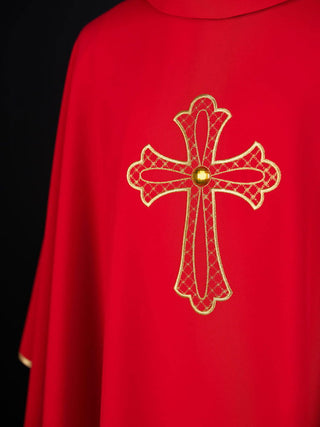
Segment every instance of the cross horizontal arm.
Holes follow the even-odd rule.
[[[255,209],[259,208],[262,204],[264,199],[264,193],[271,191],[279,184],[280,178],[280,171],[276,164],[265,158],[264,150],[261,144],[255,142],[245,153],[233,158],[214,162],[210,169],[212,176],[212,180],[210,185],[214,191],[231,193],[244,199]],[[241,171],[255,171],[260,172],[260,179],[248,182],[244,182],[232,180],[232,172]],[[224,173],[224,179],[218,176]],[[229,180],[227,177],[229,174]]]
[[[158,198],[171,192],[184,191],[191,187],[192,183],[191,175],[192,171],[191,165],[189,163],[175,160],[162,155],[155,150],[149,144],[141,151],[141,159],[130,166],[127,172],[127,178],[130,185],[134,188],[140,190],[141,198],[144,204],[149,206]],[[177,179],[163,180],[156,181],[148,179],[143,176],[143,173],[149,171],[157,171],[165,177],[165,172],[177,172]]]

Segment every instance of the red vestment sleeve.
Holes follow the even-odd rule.
[[[248,0],[244,2],[229,1],[218,11],[215,1],[125,0],[84,27],[76,41],[70,61],[61,108],[52,171],[44,237],[20,353],[32,362],[24,427],[319,427],[319,407],[320,373],[320,314],[319,128],[319,2],[315,1]]]
[[[93,79],[90,58],[90,43],[86,35],[87,29],[83,29],[76,41],[70,58],[61,107],[51,174],[45,229],[30,302],[19,351],[20,360],[31,367],[25,421],[25,427],[50,426],[69,426],[95,425],[99,414],[99,395],[101,375],[101,350],[99,346],[102,326],[100,303],[101,297],[99,288],[102,260],[100,254],[103,250],[99,235],[99,215],[103,215],[104,200],[101,195],[100,180],[99,129],[95,126],[96,114],[95,102],[98,102],[91,89]]]

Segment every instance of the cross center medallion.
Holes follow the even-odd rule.
[[[195,184],[199,186],[203,186],[207,184],[210,181],[211,177],[209,169],[203,166],[198,166],[200,167],[195,168],[193,172],[192,173],[192,179]]]
[[[179,295],[188,298],[193,309],[200,314],[210,314],[215,307],[216,301],[228,300],[232,293],[224,271],[219,250],[217,232],[215,200],[215,193],[220,192],[232,194],[242,198],[250,204],[253,209],[258,209],[263,203],[265,193],[274,190],[279,184],[281,175],[280,170],[274,162],[266,159],[264,149],[257,141],[245,152],[237,156],[224,160],[216,160],[217,147],[222,130],[227,121],[231,118],[231,114],[227,109],[217,108],[215,99],[209,95],[202,95],[193,100],[188,111],[184,111],[176,115],[174,120],[181,130],[185,140],[188,160],[185,162],[169,158],[159,153],[149,144],[142,149],[140,160],[131,164],[127,172],[127,179],[130,186],[140,191],[141,199],[146,206],[150,206],[155,200],[164,195],[172,192],[187,191],[187,202],[180,268],[174,288]],[[205,238],[207,271],[205,292],[200,295],[199,286],[195,269],[195,237],[197,232],[199,211],[202,210]],[[201,111],[206,113],[208,124],[208,131],[203,155],[200,157],[197,139],[197,121]],[[143,172],[150,170],[172,171],[180,174],[178,179],[157,182],[148,180],[143,176]],[[235,172],[239,173],[252,172],[258,173],[259,177],[251,181],[232,179]]]

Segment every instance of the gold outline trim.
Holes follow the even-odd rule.
[[[255,210],[262,206],[264,199],[264,193],[269,192],[277,188],[281,180],[281,172],[277,164],[265,158],[265,151],[263,146],[256,141],[244,152],[236,156],[227,159],[215,160],[216,153],[221,134],[226,124],[232,116],[231,112],[224,108],[218,108],[216,100],[211,95],[205,94],[197,97],[192,101],[188,110],[183,110],[176,115],[173,120],[179,127],[185,140],[187,156],[187,161],[182,161],[170,158],[163,155],[157,151],[149,144],[144,147],[141,152],[140,160],[133,163],[127,168],[127,180],[129,185],[134,189],[139,190],[141,199],[144,204],[149,207],[153,202],[164,195],[175,192],[186,191],[187,195],[186,212],[181,254],[180,265],[174,288],[177,294],[185,298],[188,298],[193,309],[200,314],[206,315],[212,312],[216,305],[216,301],[223,301],[228,299],[232,296],[233,292],[229,284],[224,270],[219,247],[216,211],[216,202],[215,193],[220,192],[232,194],[244,199]],[[144,187],[135,185],[132,181],[130,176],[132,169],[139,165],[143,165],[146,150],[150,150],[155,156],[169,162],[186,166],[191,166],[192,161],[191,154],[190,139],[185,127],[180,119],[181,116],[192,116],[196,102],[205,98],[212,102],[213,112],[221,112],[225,113],[225,117],[220,124],[217,132],[214,137],[210,137],[212,127],[214,128],[216,121],[212,124],[210,120],[210,116],[207,109],[200,108],[195,117],[193,123],[193,144],[196,151],[196,156],[199,166],[203,164],[208,155],[212,153],[211,162],[212,166],[236,161],[242,158],[257,148],[261,156],[259,163],[271,166],[276,172],[276,182],[270,187],[259,189],[260,199],[257,205],[248,197],[240,192],[223,188],[219,189],[214,187],[210,189],[212,209],[212,228],[214,243],[215,253],[223,283],[228,293],[225,297],[214,297],[208,310],[200,310],[194,305],[193,298],[194,293],[189,294],[181,293],[178,288],[183,272],[186,254],[187,234],[190,228],[191,187],[174,188],[160,193],[147,202],[144,197]],[[201,187],[199,190],[196,211],[196,215],[193,226],[194,230],[192,238],[192,253],[193,277],[195,288],[195,292],[200,300],[207,298],[209,275],[209,256],[208,225],[204,219],[206,244],[207,274],[205,295],[201,297],[198,286],[197,280],[195,256],[195,241],[197,233],[197,227],[200,201],[202,201],[203,213],[205,217],[204,195]],[[197,123],[201,112],[205,112],[208,124],[206,142],[201,162],[199,154],[197,135]],[[248,169],[262,173],[263,177],[258,181],[240,183],[236,180],[235,184],[255,184],[264,182],[265,177],[264,170],[252,167],[249,168],[241,167],[237,170]],[[149,170],[159,169],[178,172],[170,168],[159,168],[148,168],[140,173],[140,180],[158,185],[158,182],[145,181],[141,176],[144,171]],[[221,181],[234,182],[217,177],[221,174],[228,171],[226,171],[211,175],[211,179],[215,177]],[[183,181],[185,178],[174,180],[164,181],[160,184],[166,184]],[[209,146],[209,139],[213,146]],[[181,170],[180,174],[185,175]]]
[[[174,289],[178,295],[184,298],[188,298],[191,306],[198,313],[202,315],[208,315],[213,311],[216,305],[216,301],[226,301],[234,294],[230,286],[224,270],[220,253],[218,238],[216,215],[216,204],[214,191],[211,188],[212,206],[213,211],[212,215],[214,239],[217,259],[222,277],[225,285],[229,293],[224,297],[216,297],[213,299],[211,307],[207,311],[200,310],[195,306],[192,298],[192,294],[183,294],[178,290],[178,286],[181,279],[185,256],[186,236],[188,228],[190,213],[190,198],[191,189],[188,189],[188,193],[186,211],[186,216],[183,239],[180,265],[177,278],[174,287]],[[194,265],[194,274],[196,289],[198,295],[200,299],[204,299],[206,297],[208,289],[209,266],[208,259],[208,236],[207,225],[205,221],[206,248],[207,264],[207,275],[206,292],[204,297],[201,297],[198,290],[198,286],[196,274],[194,254],[194,245],[193,248],[192,260]],[[197,223],[198,215],[198,211],[197,209],[195,223]],[[202,196],[202,201],[204,205],[203,194]],[[196,231],[195,229],[194,240],[195,240]]]
[[[188,156],[188,164],[191,164],[190,149],[188,142],[188,136],[185,131],[185,129],[178,120],[181,115],[187,114],[191,115],[195,104],[199,99],[205,98],[209,99],[212,103],[214,108],[214,112],[224,112],[227,116],[218,131],[214,141],[215,142],[214,146],[212,150],[212,159],[211,164],[215,163],[214,162],[218,144],[222,131],[228,121],[232,118],[232,114],[228,109],[224,108],[218,108],[217,103],[214,97],[208,94],[205,94],[198,96],[192,101],[188,110],[184,110],[180,112],[175,116],[173,120],[179,127],[184,137],[187,152]],[[204,149],[203,158],[205,157],[207,149],[207,145],[210,133],[210,118],[208,113],[206,109],[201,109],[198,113],[195,120],[194,134],[195,138],[197,154],[199,164],[201,163],[196,136],[196,125],[198,117],[201,112],[205,112],[207,116],[208,123],[206,144]]]
[[[32,366],[32,361],[27,358],[21,353],[19,351],[18,356],[18,358],[20,362],[28,368],[30,369]]]
[[[257,205],[254,204],[251,199],[244,195],[236,191],[223,189],[219,189],[213,188],[213,192],[220,192],[232,194],[241,198],[248,202],[251,207],[255,210],[261,207],[264,201],[264,193],[272,191],[277,188],[281,180],[281,172],[277,164],[272,161],[268,160],[265,156],[265,152],[264,148],[259,142],[255,141],[248,149],[239,155],[229,158],[221,160],[214,161],[213,165],[218,164],[222,164],[227,162],[239,160],[240,159],[251,152],[257,147],[261,153],[261,163],[268,164],[276,170],[277,174],[277,179],[274,185],[265,189],[260,189],[261,199]],[[255,184],[264,180],[264,177],[262,180],[255,182],[245,182],[245,184]],[[263,173],[260,169],[256,168],[251,169]],[[239,168],[235,170],[248,169],[246,168]],[[213,179],[216,175],[218,177],[219,173],[213,175]],[[228,181],[224,179],[218,178],[219,180]],[[224,171],[220,174],[225,173]],[[228,182],[233,182],[232,180]],[[240,184],[240,182],[236,182]]]
[[[183,238],[180,266],[174,288],[177,294],[184,298],[188,298],[193,309],[198,313],[202,315],[208,315],[213,311],[216,305],[216,301],[223,301],[229,299],[233,293],[226,276],[223,266],[219,248],[217,232],[216,215],[216,206],[214,194],[214,189],[210,190],[212,198],[212,214],[214,242],[218,264],[220,268],[220,272],[225,286],[228,293],[225,297],[214,297],[209,309],[205,311],[197,308],[194,303],[192,294],[183,294],[178,289],[182,274],[185,260],[185,250],[187,238],[187,232],[189,227],[191,195],[191,188],[188,189],[185,224]],[[200,99],[207,98],[213,105],[213,112],[224,112],[226,116],[221,125],[214,139],[214,144],[212,148],[212,153],[211,164],[215,164],[215,157],[220,137],[225,126],[232,116],[231,112],[224,108],[218,108],[216,100],[211,95],[205,94],[197,97],[192,101],[188,110],[181,111],[175,116],[173,120],[179,127],[184,137],[188,159],[187,163],[191,165],[191,151],[188,136],[183,126],[178,119],[182,115],[188,114],[192,115],[195,103]],[[195,240],[197,232],[198,210],[197,208],[196,213],[193,241],[192,259],[195,285],[195,289],[199,299],[205,299],[208,292],[209,265],[208,260],[209,256],[208,243],[208,226],[204,220],[206,243],[207,273],[205,296],[201,297],[199,291],[196,272],[195,257]],[[208,120],[206,143],[203,154],[203,159],[206,157],[208,149],[208,142],[210,135],[210,118],[207,110],[201,108],[197,114],[194,123],[194,137],[199,165],[203,163],[200,159],[198,148],[198,143],[196,135],[196,129],[197,121],[201,112],[205,112]],[[199,196],[197,204],[199,208],[200,199],[202,199],[203,209],[203,213],[205,216],[204,200],[202,188],[199,188]]]
[[[132,183],[130,178],[131,170],[135,167],[139,165],[143,165],[145,153],[148,149],[154,154],[165,161],[173,162],[182,165],[187,166],[191,166],[191,163],[183,161],[176,160],[168,157],[161,154],[157,151],[149,144],[141,150],[140,160],[133,163],[128,168],[126,177],[129,185],[140,192],[140,197],[143,203],[149,208],[153,202],[163,196],[174,192],[187,191],[188,187],[176,189],[171,189],[163,192],[152,198],[148,203],[145,199],[144,194],[144,187],[139,187]],[[161,181],[161,184],[167,184],[173,182],[179,182],[190,178],[189,175],[179,172],[173,169],[161,168],[157,168],[160,170],[165,170],[178,173],[185,176],[185,177],[178,179],[167,181]],[[144,181],[150,183],[157,183],[152,181],[148,181],[142,178],[141,173],[140,174],[140,178]],[[154,168],[146,168],[143,172],[150,170],[154,170]]]

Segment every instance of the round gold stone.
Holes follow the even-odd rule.
[[[209,169],[203,166],[200,166],[193,170],[192,175],[192,179],[195,184],[199,186],[203,186],[207,184],[210,181],[211,177]]]

